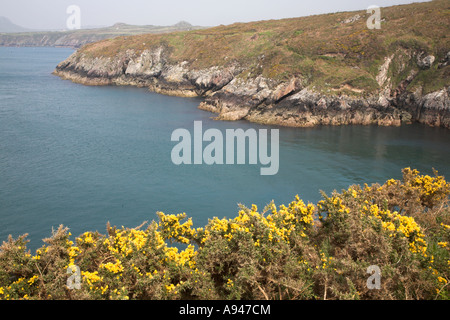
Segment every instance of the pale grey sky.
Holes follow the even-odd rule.
[[[231,23],[305,16],[309,15],[342,11],[364,10],[371,5],[376,5],[381,7],[425,1],[391,0],[310,0],[306,1],[298,0],[224,0],[220,1],[210,0],[127,0],[123,1],[111,0],[0,0],[0,15],[9,18],[14,24],[33,29],[61,29],[65,28],[68,15],[65,11],[69,5],[78,5],[81,10],[81,26],[87,26],[112,25],[117,22],[141,25],[171,25],[183,20],[195,25],[212,26]]]

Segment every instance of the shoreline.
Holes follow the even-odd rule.
[[[216,113],[218,120],[247,120],[252,122],[293,127],[311,127],[319,125],[365,125],[396,126],[414,122],[450,129],[450,84],[449,79],[450,47],[445,37],[448,33],[447,22],[440,12],[449,6],[443,1],[428,2],[383,8],[384,21],[381,30],[368,30],[365,22],[369,15],[355,11],[268,21],[258,21],[179,33],[151,34],[116,38],[87,44],[58,65],[54,73],[63,78],[86,85],[129,85],[148,88],[152,92],[181,97],[204,97],[199,109]],[[413,26],[415,16],[419,17],[422,36],[418,37]],[[349,18],[357,13],[358,19]]]
[[[399,126],[417,123],[433,127],[442,127],[450,130],[450,116],[446,110],[421,110],[417,105],[405,110],[392,105],[381,106],[377,104],[380,98],[372,96],[367,99],[342,96],[324,96],[311,91],[307,88],[301,89],[293,94],[287,94],[273,104],[267,104],[267,97],[254,106],[248,106],[255,97],[249,96],[240,96],[229,92],[225,94],[219,90],[212,93],[204,93],[196,86],[190,86],[183,83],[179,88],[177,83],[171,83],[159,80],[159,78],[141,79],[122,75],[118,77],[91,77],[70,71],[61,70],[57,68],[51,73],[61,79],[88,86],[132,86],[140,88],[145,88],[151,92],[171,96],[187,98],[203,98],[197,108],[216,114],[215,120],[226,121],[244,120],[260,124],[287,127],[314,127],[322,125],[338,126],[343,125],[360,125]],[[428,95],[428,100],[434,100],[437,95],[443,97],[443,105],[449,104],[450,87]],[[309,110],[305,110],[304,115],[299,109],[299,103],[314,106]],[[419,109],[415,117],[409,110]],[[422,98],[422,106],[427,103],[427,98]],[[405,100],[409,100],[412,96],[408,96]],[[439,113],[444,112],[444,117]],[[272,95],[277,93],[272,91]]]

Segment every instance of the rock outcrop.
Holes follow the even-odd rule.
[[[379,69],[379,74],[376,79],[382,89],[378,94],[365,97],[342,95],[326,95],[304,85],[302,79],[293,77],[288,81],[281,82],[259,76],[245,79],[246,70],[238,64],[231,64],[226,67],[215,67],[199,70],[193,69],[187,61],[170,62],[168,49],[163,46],[148,50],[137,53],[133,50],[125,50],[113,57],[91,57],[86,54],[77,52],[58,65],[54,73],[63,78],[87,85],[129,85],[149,88],[149,90],[163,94],[187,97],[205,97],[198,108],[216,113],[219,120],[238,120],[243,119],[254,122],[295,127],[307,127],[319,125],[374,124],[386,126],[405,123],[418,122],[429,125],[450,128],[450,86],[425,95],[415,92],[411,93],[405,90],[406,85],[413,80],[417,72],[411,72],[398,88],[391,88],[391,82],[388,71],[394,55],[387,57]],[[422,63],[419,68],[432,61],[428,57],[417,55],[417,63]]]

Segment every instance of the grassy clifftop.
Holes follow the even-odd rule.
[[[450,17],[450,3],[445,0],[438,0],[429,2],[381,8],[381,29],[367,29],[366,22],[370,15],[367,11],[346,12],[280,20],[273,20],[248,23],[240,23],[206,29],[158,35],[150,34],[116,38],[102,41],[84,46],[80,52],[91,56],[100,57],[114,56],[128,49],[133,49],[138,52],[164,45],[171,51],[169,59],[173,62],[188,61],[190,68],[199,69],[215,66],[226,66],[237,62],[247,70],[239,76],[255,78],[258,74],[264,77],[283,81],[295,76],[303,79],[305,83],[324,93],[336,94],[342,92],[357,93],[363,91],[369,93],[377,91],[380,87],[377,77],[386,57],[395,54],[403,57],[395,60],[389,71],[393,87],[397,87],[417,65],[417,54],[432,55],[437,59],[430,69],[424,70],[409,84],[410,88],[420,86],[425,94],[450,85],[449,68],[438,68],[439,61],[444,61],[450,46],[448,33]]]

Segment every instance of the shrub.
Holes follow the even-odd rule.
[[[237,216],[231,219],[212,218],[204,228],[193,228],[193,222],[185,214],[169,215],[158,213],[158,220],[133,229],[107,226],[105,235],[95,232],[86,232],[72,241],[67,228],[60,226],[33,256],[27,248],[26,234],[15,239],[10,236],[0,248],[0,299],[151,299],[155,300],[194,299],[244,299],[248,300],[271,299],[450,299],[448,284],[450,276],[450,210],[448,204],[450,185],[436,172],[433,178],[408,168],[403,170],[403,180],[389,180],[382,185],[352,186],[345,190],[327,195],[316,205],[304,203],[298,196],[287,206],[282,205],[277,208],[273,202],[261,211],[255,206],[248,208],[242,206]],[[374,290],[367,287],[368,271],[369,266],[378,266],[381,271],[381,289]],[[70,287],[70,282],[79,267],[80,288]]]

